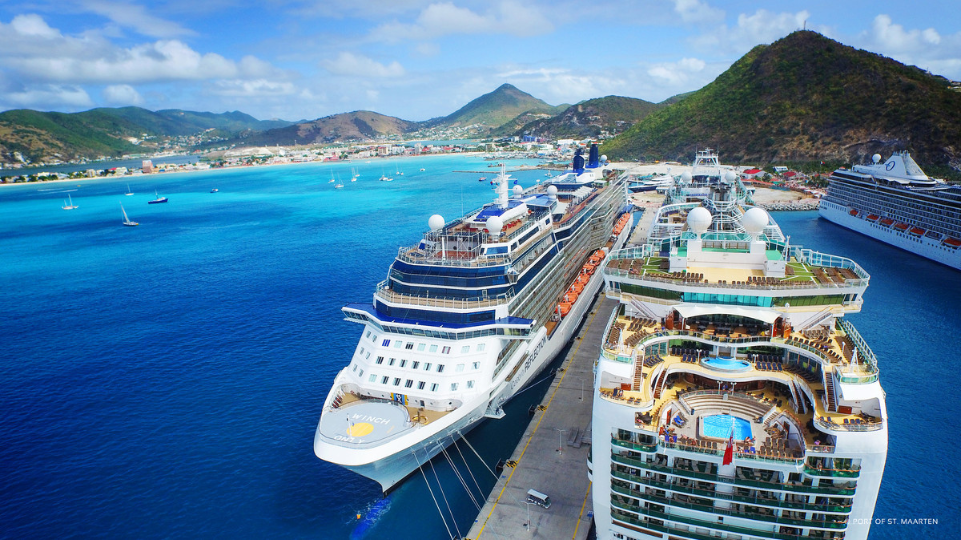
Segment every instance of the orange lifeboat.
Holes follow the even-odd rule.
[[[559,310],[562,317],[566,316],[570,311],[571,307],[571,303],[565,302],[564,302],[558,305]]]
[[[569,291],[568,292],[565,296],[566,301],[570,302],[571,303],[576,302],[577,299],[579,295],[579,292]]]
[[[583,284],[579,283],[575,283],[572,287],[573,291],[577,294],[578,294],[582,293],[584,288]]]

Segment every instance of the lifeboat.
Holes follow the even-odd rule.
[[[885,226],[889,226],[894,223],[894,220],[889,218],[884,218],[880,220],[880,223]]]
[[[919,227],[915,227],[910,230],[910,233],[919,236],[924,234],[925,230]]]
[[[580,283],[576,283],[572,286],[572,290],[577,294],[583,293],[584,285]]]
[[[955,248],[961,247],[961,240],[951,237],[949,237],[944,240],[943,241],[944,244],[950,247]]]
[[[894,225],[894,228],[899,230],[902,231],[909,229],[909,225],[904,223],[898,223]]]
[[[873,214],[869,214],[866,219],[869,221],[876,221],[878,220],[880,216]]]
[[[858,214],[858,210],[854,209],[851,209],[849,212],[849,214],[853,216],[857,216]]]
[[[565,296],[565,300],[571,303],[576,302],[577,298],[578,298],[579,294],[578,292],[568,291],[568,292]]]
[[[558,307],[559,311],[562,317],[566,316],[570,311],[572,304],[568,302],[563,302],[558,305]]]
[[[584,286],[588,283],[590,278],[588,275],[584,274],[580,274],[576,281],[576,283],[581,285]]]

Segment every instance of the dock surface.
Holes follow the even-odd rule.
[[[508,538],[571,539],[586,539],[592,523],[591,486],[587,476],[587,460],[590,447],[593,394],[593,366],[599,352],[606,323],[619,302],[607,299],[602,293],[588,314],[554,380],[467,536],[469,540]],[[529,488],[550,496],[551,506],[547,509],[526,502]]]

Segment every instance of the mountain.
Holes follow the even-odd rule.
[[[497,128],[525,113],[542,113],[553,115],[559,112],[557,108],[518,89],[512,85],[505,83],[492,92],[483,95],[473,100],[460,109],[445,117],[429,120],[423,124],[422,128],[434,128],[438,127],[449,128],[464,127],[476,124],[481,124],[489,128]]]
[[[379,136],[398,135],[413,131],[420,124],[370,111],[356,111],[348,113],[343,113],[266,131],[245,136],[242,141],[244,145],[284,145],[341,142],[374,139]]]
[[[761,163],[828,160],[860,163],[875,152],[886,155],[897,149],[908,149],[922,166],[961,167],[961,93],[952,90],[948,80],[879,55],[849,47],[811,31],[797,31],[771,45],[755,47],[710,84],[675,103],[653,113],[632,128],[602,146],[601,151],[614,159],[653,158],[691,160],[696,146],[718,148],[723,161]]]
[[[659,108],[658,105],[639,99],[617,96],[608,96],[588,100],[569,107],[556,116],[536,119],[514,130],[518,135],[533,135],[548,138],[572,138],[579,139],[599,136],[603,130],[609,133],[621,133]]]
[[[281,120],[262,121],[237,111],[218,114],[177,110],[150,111],[139,107],[98,108],[78,113],[43,112],[28,110],[13,110],[0,113],[0,161],[14,161],[13,153],[17,152],[30,161],[50,161],[55,158],[65,160],[78,157],[117,156],[126,153],[144,153],[166,148],[173,138],[193,138],[175,142],[181,147],[205,141],[233,136],[247,130],[262,130],[291,124]]]

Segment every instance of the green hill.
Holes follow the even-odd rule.
[[[961,163],[961,93],[949,89],[950,81],[879,55],[849,47],[811,31],[798,31],[768,46],[757,46],[709,85],[652,114],[626,132],[603,145],[601,151],[614,159],[691,159],[697,146],[718,148],[723,161],[761,163],[828,160],[859,163],[875,152],[887,154],[896,149],[909,149],[923,167]]]
[[[480,124],[490,128],[497,128],[525,113],[544,113],[553,115],[557,113],[557,108],[520,90],[509,84],[503,84],[494,91],[476,98],[457,111],[445,117],[436,118],[423,123],[422,128],[447,127],[463,127],[476,124]]]
[[[252,134],[243,138],[243,145],[287,145],[369,140],[379,136],[398,135],[411,131],[417,127],[417,123],[368,111],[355,111],[348,113],[343,113],[321,118],[308,122],[302,122],[289,126]]]
[[[28,110],[12,110],[0,113],[0,161],[14,161],[13,154],[17,152],[30,161],[66,160],[79,157],[117,156],[127,153],[141,153],[155,150],[170,138],[200,135],[205,139],[234,136],[246,130],[262,130],[290,124],[284,121],[262,121],[236,111],[222,114],[176,110],[151,111],[137,107],[98,108],[78,113],[43,112]],[[129,139],[136,139],[136,144]]]
[[[576,138],[597,137],[603,131],[612,134],[623,132],[659,108],[658,105],[639,99],[617,96],[591,99],[566,108],[563,112],[553,117],[537,119],[514,131],[516,135],[534,135],[549,138]]]

